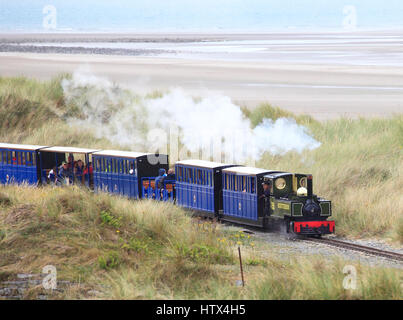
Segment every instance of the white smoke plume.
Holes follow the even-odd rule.
[[[176,130],[179,134],[179,141],[186,149],[195,154],[203,150],[202,158],[219,161],[244,163],[258,160],[263,153],[267,151],[275,155],[292,151],[301,152],[306,149],[313,150],[321,145],[309,135],[306,128],[296,123],[294,119],[282,118],[275,121],[266,118],[257,128],[252,129],[249,119],[245,118],[239,106],[232,103],[229,97],[210,92],[207,96],[195,99],[180,88],[173,88],[168,93],[153,95],[141,95],[119,88],[106,79],[94,76],[87,70],[81,69],[74,73],[71,79],[64,79],[62,85],[67,102],[72,102],[78,105],[84,117],[68,119],[71,123],[78,124],[94,130],[98,137],[104,137],[120,145],[126,146],[135,151],[155,151],[155,140],[159,142],[158,146],[160,150],[167,152],[167,144],[170,139],[165,134]],[[177,155],[170,155],[176,159]],[[150,150],[151,144],[154,150]]]

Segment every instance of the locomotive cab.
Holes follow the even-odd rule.
[[[326,221],[331,214],[331,205],[330,201],[321,198],[313,194],[313,182],[312,175],[304,174],[296,174],[280,172],[269,174],[264,176],[264,181],[270,185],[270,216],[274,218],[279,218],[284,220],[288,231],[294,232],[298,234],[315,235],[328,234],[334,232],[334,221]]]

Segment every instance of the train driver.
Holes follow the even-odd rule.
[[[264,197],[264,211],[265,215],[270,215],[270,195],[271,185],[270,181],[265,181],[262,183],[263,189],[263,195],[260,197]]]

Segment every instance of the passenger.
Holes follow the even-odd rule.
[[[72,153],[70,153],[68,157],[68,163],[67,163],[70,175],[69,174],[69,179],[70,183],[73,183],[74,181],[74,173],[76,162],[74,161],[74,157]]]
[[[90,170],[91,172],[89,165],[90,164],[85,164],[83,174],[83,178],[85,186],[89,187],[90,183],[89,180],[90,182]]]
[[[168,181],[176,181],[175,170],[172,168],[171,167],[168,171],[168,173],[165,179]],[[176,195],[175,182],[173,184],[173,189],[172,194],[168,193],[168,197],[175,199]]]
[[[70,153],[68,159],[68,166],[70,170],[73,170],[76,163],[74,160],[74,158],[73,154]]]
[[[49,183],[53,185],[56,185],[57,183],[58,178],[57,175],[57,168],[55,165],[49,172],[48,177]]]
[[[76,182],[80,185],[81,185],[85,182],[83,181],[84,173],[84,165],[81,159],[79,159],[76,163],[74,168],[74,172],[75,182]]]
[[[59,170],[59,171],[58,175],[60,180],[62,184],[69,184],[70,182],[70,180],[71,172],[69,168],[68,163],[64,162],[63,162]]]
[[[270,195],[271,185],[270,181],[265,181],[262,183],[263,187],[263,195],[259,198],[264,198],[264,211],[265,215],[270,215]]]
[[[166,177],[166,180],[173,180],[177,179],[175,177],[175,173],[174,169],[170,168],[168,171],[168,173]]]
[[[159,199],[163,198],[162,197],[163,184],[163,180],[166,176],[166,170],[162,168],[160,168],[159,171],[159,175],[155,180],[155,195],[156,199],[158,194],[159,195]]]
[[[135,176],[135,172],[134,165],[135,164],[131,163],[130,166],[129,174],[132,175],[134,174]]]
[[[162,168],[160,168],[159,171],[159,175],[155,180],[155,184],[156,188],[161,189],[163,185],[163,181],[167,175],[166,174],[166,170]]]
[[[85,165],[85,168],[83,173],[85,182],[86,187],[87,186],[92,187],[93,181],[93,169],[92,164],[90,161],[89,163]]]

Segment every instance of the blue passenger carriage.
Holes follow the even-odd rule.
[[[222,208],[222,173],[223,169],[233,166],[228,164],[207,161],[199,160],[186,160],[182,161],[178,161],[175,165],[176,183],[176,200],[178,205],[187,208],[198,211],[202,211],[206,215],[212,217],[217,217],[219,212]]]
[[[67,162],[70,166],[74,166],[75,161],[81,159],[84,165],[92,167],[91,157],[94,152],[98,151],[97,149],[93,149],[72,147],[52,146],[54,147],[49,147],[43,148],[39,150],[41,173],[41,181],[43,185],[49,182],[48,175],[50,171],[55,167],[59,169],[63,162]],[[66,184],[73,184],[75,178],[73,174],[74,168],[70,168],[71,170],[71,175],[68,180]],[[92,184],[92,175],[88,174],[86,177],[86,184],[91,187]],[[71,158],[72,163],[69,162]]]
[[[236,166],[224,169],[222,174],[223,194],[223,209],[220,215],[222,220],[241,223],[249,225],[265,227],[268,221],[267,217],[264,211],[264,200],[262,183],[265,175],[275,171],[251,167]]]
[[[95,190],[99,190],[128,197],[137,199],[142,197],[142,187],[141,183],[143,178],[157,176],[160,168],[168,169],[168,156],[161,154],[156,155],[149,153],[144,153],[125,151],[106,150],[93,153],[94,169],[94,186]]]
[[[12,144],[0,143],[0,183],[5,184],[14,183],[18,184],[20,183],[37,184],[40,179],[40,171],[38,151],[46,146],[30,145]]]

